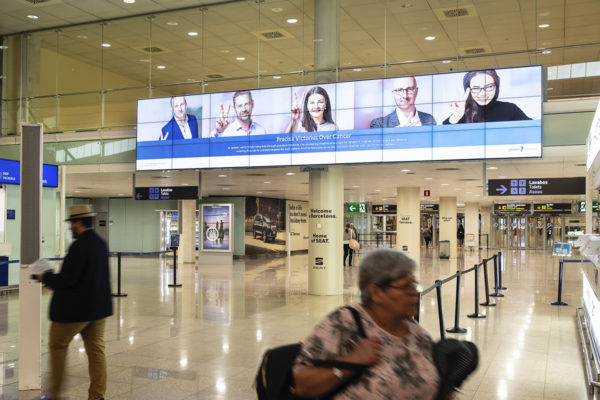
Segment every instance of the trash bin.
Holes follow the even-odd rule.
[[[439,249],[438,254],[439,252],[439,258],[449,258],[450,256],[450,241],[448,240],[440,240],[439,243]]]

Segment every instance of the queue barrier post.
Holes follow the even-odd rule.
[[[552,302],[551,305],[565,306],[568,305],[567,303],[562,301],[562,291],[563,271],[563,265],[564,263],[562,258],[559,262],[559,272],[558,293],[558,299],[556,302]]]
[[[420,310],[422,298],[422,295],[420,291],[419,293],[419,297],[416,310],[415,309],[415,314],[414,318],[417,323],[419,323],[420,314]]]
[[[169,284],[168,287],[179,287],[183,286],[181,284],[177,284],[177,253],[178,247],[174,246],[170,248],[173,250],[173,284]]]
[[[455,310],[454,327],[446,329],[447,332],[454,333],[465,333],[468,331],[464,328],[459,328],[460,308],[460,295],[461,281],[462,271],[458,270],[456,276],[457,274],[456,281],[456,289]]]
[[[121,268],[122,262],[121,264],[122,257],[122,253],[118,251],[117,256],[118,263],[117,266],[117,287],[118,289],[116,294],[114,293],[111,295],[114,297],[125,297],[128,295],[124,293],[121,293]]]
[[[485,302],[481,303],[480,304],[480,305],[490,307],[496,306],[496,304],[494,303],[490,303],[489,285],[488,278],[488,272],[487,267],[488,259],[483,259],[484,278],[485,298]]]
[[[498,254],[494,254],[493,259],[494,257],[494,293],[490,294],[490,296],[495,297],[504,297],[504,294],[503,294],[499,292],[498,277]]]
[[[435,281],[436,287],[437,302],[438,310],[438,316],[439,322],[440,336],[441,340],[446,338],[445,331],[444,317],[443,310],[442,293],[441,291],[442,281],[438,280]]]
[[[475,288],[475,302],[474,300],[475,309],[474,313],[467,315],[470,318],[486,318],[486,315],[480,314],[479,311],[479,300],[478,302],[479,294],[479,268],[480,264],[475,264],[474,270],[475,274],[474,275],[475,285],[474,290]]]
[[[498,274],[499,278],[498,287],[499,290],[505,290],[508,288],[503,286],[502,285],[502,254],[500,250],[498,253]]]

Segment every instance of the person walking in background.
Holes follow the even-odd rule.
[[[343,242],[344,254],[343,265],[346,266],[346,259],[349,255],[349,261],[348,266],[352,266],[353,250],[349,247],[349,243],[351,239],[355,239],[354,232],[352,228],[350,223],[346,223],[343,235]]]
[[[91,400],[103,399],[106,391],[107,373],[104,339],[104,331],[106,318],[113,314],[113,309],[107,246],[103,239],[92,230],[92,218],[95,214],[90,204],[71,205],[69,212],[70,229],[75,240],[70,246],[59,273],[48,271],[36,276],[37,280],[52,288],[54,292],[51,300],[49,314],[51,320],[49,338],[50,364],[51,364],[50,391],[46,399],[58,399],[63,381],[68,346],[74,336],[80,333],[88,357],[90,384],[87,398]]]
[[[464,242],[465,233],[464,228],[462,224],[459,224],[458,229],[457,227],[457,232],[458,246],[463,246]]]
[[[426,248],[426,249],[430,247],[429,246],[432,240],[432,231],[430,227],[425,227],[423,231],[423,237],[425,242]]]

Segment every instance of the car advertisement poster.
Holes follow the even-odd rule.
[[[232,251],[231,234],[231,220],[233,204],[202,204],[202,214],[203,238],[201,242],[201,251],[228,252]]]
[[[250,196],[246,198],[245,229],[245,255],[271,253],[281,253],[286,251],[286,199],[267,198]]]

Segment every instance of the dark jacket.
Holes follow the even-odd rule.
[[[530,118],[516,105],[512,103],[499,101],[494,101],[486,106],[480,108],[483,112],[483,117],[486,122],[510,121],[517,120],[530,120]],[[466,123],[466,115],[465,115],[456,123]],[[449,117],[442,124],[450,124]]]
[[[175,117],[172,117],[170,121],[161,129],[162,133],[161,137],[167,137],[163,140],[178,140],[185,139],[182,133],[178,123],[176,122]],[[195,116],[187,113],[187,118],[192,138],[193,139],[198,138],[198,124],[197,120]]]
[[[395,110],[389,114],[383,117],[376,118],[371,121],[370,128],[389,128],[396,127],[399,123],[398,117]],[[433,116],[430,114],[423,112],[417,110],[418,115],[422,125],[436,125],[436,122]]]
[[[50,320],[56,322],[80,322],[97,320],[113,315],[113,310],[107,247],[105,242],[92,229],[88,229],[72,243],[59,273],[55,274],[49,272],[44,275],[43,282],[54,290],[50,305]]]

